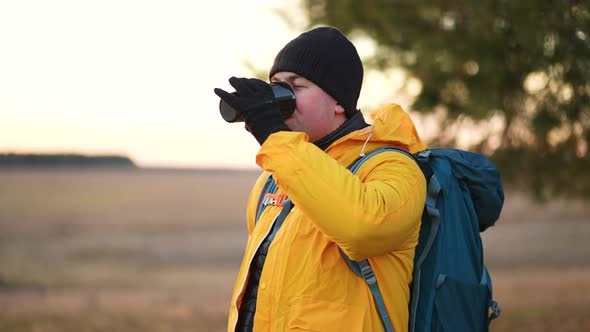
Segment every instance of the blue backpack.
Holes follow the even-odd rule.
[[[492,297],[492,285],[490,276],[483,262],[483,251],[480,233],[494,224],[499,217],[504,199],[504,195],[500,176],[494,164],[483,155],[455,149],[429,149],[413,155],[404,150],[392,147],[383,147],[361,157],[348,167],[355,174],[364,162],[373,155],[387,151],[394,151],[405,154],[415,160],[426,177],[427,195],[415,258],[411,289],[409,327],[409,332],[452,331],[488,331],[490,321],[500,315],[500,309]],[[375,276],[368,260],[352,261],[340,250],[344,259],[354,273],[365,280],[372,294],[386,332],[393,332],[393,326],[385,308],[384,302]],[[256,221],[268,203],[280,203],[283,207],[269,235],[272,240],[292,206],[291,200],[273,196],[277,188],[273,178],[269,176],[260,194],[256,214]],[[280,200],[277,202],[268,202],[268,200]]]
[[[490,276],[483,262],[483,251],[480,233],[494,224],[499,217],[504,199],[504,195],[500,176],[494,164],[483,155],[455,149],[429,149],[413,155],[406,151],[391,147],[382,147],[356,160],[349,168],[354,174],[370,156],[386,151],[395,151],[406,154],[418,163],[427,180],[427,195],[415,258],[411,290],[409,332],[450,331],[488,331],[491,320],[499,316],[501,310],[492,298],[492,285]],[[352,261],[341,251],[344,258],[355,274],[364,278],[372,293],[386,331],[394,331],[369,261]]]

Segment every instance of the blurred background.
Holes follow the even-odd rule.
[[[259,146],[240,124],[226,124],[219,115],[213,87],[229,88],[229,76],[254,76],[264,79],[276,53],[289,41],[312,26],[335,25],[353,40],[366,66],[359,106],[365,115],[386,103],[396,102],[411,114],[421,136],[430,146],[456,147],[482,152],[497,162],[505,182],[506,204],[497,225],[483,233],[485,259],[493,279],[495,296],[503,309],[502,317],[492,323],[492,331],[590,331],[590,204],[590,156],[590,3],[586,1],[541,2],[385,1],[286,0],[218,1],[204,5],[191,1],[0,1],[0,331],[224,331],[233,283],[246,240],[244,217],[247,193],[260,172],[253,160]]]

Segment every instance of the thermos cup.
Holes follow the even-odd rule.
[[[295,109],[295,103],[296,97],[291,87],[286,82],[274,82],[270,84],[274,96],[274,100],[278,103],[281,113],[284,119],[289,118],[293,113]],[[243,122],[244,118],[237,110],[222,100],[220,100],[219,109],[220,109],[220,113],[224,120],[231,123],[236,122]],[[236,94],[236,91],[231,94]]]

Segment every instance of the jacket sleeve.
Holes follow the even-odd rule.
[[[257,156],[257,163],[264,169],[272,173],[278,185],[304,214],[331,240],[336,243],[352,260],[360,260],[398,250],[409,248],[416,245],[425,198],[426,185],[424,177],[416,163],[406,155],[396,152],[385,152],[372,157],[363,164],[356,176],[323,151],[307,141],[307,137],[304,133],[280,132],[271,135],[261,148]]]

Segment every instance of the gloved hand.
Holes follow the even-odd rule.
[[[252,79],[231,77],[229,80],[230,85],[235,88],[236,93],[232,94],[218,88],[214,89],[215,94],[243,115],[247,128],[261,145],[272,133],[280,131],[289,131],[280,112],[279,104],[274,100],[272,89],[270,85],[262,80],[251,78]]]

